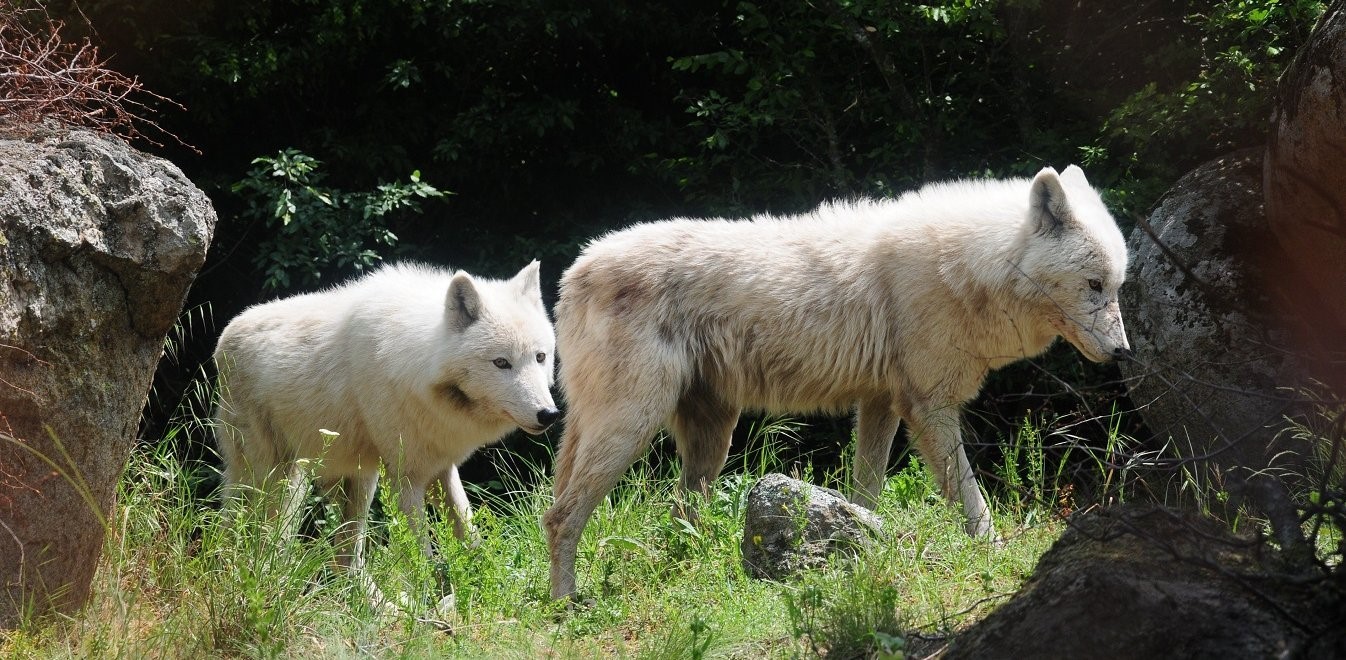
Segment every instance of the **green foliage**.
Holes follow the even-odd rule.
[[[693,613],[688,621],[686,616],[677,616],[668,622],[667,633],[662,639],[657,639],[651,644],[642,649],[640,656],[646,660],[681,660],[688,658],[695,660],[702,660],[708,656],[708,652],[718,635],[713,622],[703,617],[698,613]]]
[[[605,657],[924,657],[930,637],[946,637],[979,618],[1020,587],[1040,555],[1063,529],[1048,509],[1023,501],[1023,516],[992,499],[1005,540],[1000,546],[964,535],[961,513],[936,496],[933,478],[916,461],[887,482],[877,512],[886,521],[879,538],[852,561],[839,560],[784,584],[747,579],[739,568],[740,503],[757,475],[717,480],[704,506],[695,544],[670,538],[668,515],[677,474],[643,464],[600,506],[581,540],[580,590],[599,596],[596,605],[569,610],[547,597],[547,547],[538,520],[551,501],[544,467],[497,448],[482,453],[502,470],[492,488],[468,487],[476,503],[481,546],[469,547],[453,538],[452,523],[441,517],[430,527],[439,555],[429,560],[396,509],[395,488],[380,492],[386,517],[375,520],[368,576],[332,569],[331,525],[319,524],[305,537],[253,506],[220,508],[200,495],[211,468],[179,458],[167,443],[139,448],[122,482],[92,600],[83,613],[45,628],[28,627],[0,637],[0,655],[50,657],[312,657],[318,656]],[[1317,538],[1321,555],[1335,561],[1341,550],[1339,529]],[[783,470],[770,456],[744,456],[744,469]],[[434,610],[446,582],[457,592],[456,607],[448,613]],[[395,599],[396,607],[369,607],[370,582]],[[1339,521],[1339,494],[1313,502]],[[1032,453],[1042,432],[1025,424],[1023,452]],[[1044,459],[1022,455],[1022,465],[1051,465]]]
[[[398,232],[420,255],[487,272],[504,272],[539,254],[562,265],[586,237],[633,220],[687,213],[727,215],[808,208],[831,196],[894,194],[934,177],[1027,174],[1044,165],[1082,160],[1118,210],[1141,213],[1192,162],[1259,141],[1275,77],[1307,34],[1323,3],[1304,0],[1209,0],[1110,13],[1055,3],[946,0],[916,4],[862,0],[776,5],[720,0],[667,3],[578,5],[543,1],[434,3],[411,0],[248,0],[183,7],[169,0],[126,3],[56,1],[52,9],[78,27],[87,16],[118,62],[193,110],[164,116],[164,127],[201,147],[205,157],[186,159],[192,178],[211,187],[240,180],[239,162],[288,144],[300,153],[324,154],[328,190],[351,190],[419,168],[427,180],[460,193],[452,227],[424,223]],[[332,228],[334,246],[304,253],[298,239],[277,246],[273,231],[247,231],[289,189],[312,213],[330,215],[290,172],[241,203],[222,199],[220,237],[237,257],[252,261],[274,287],[287,274],[295,285],[313,278],[313,259],[369,263],[368,250],[384,253],[377,228],[347,229],[367,222],[361,213],[343,213]],[[1064,21],[1088,30],[1130,20],[1143,22],[1115,27],[1156,33],[1159,46],[1137,53],[1113,41],[1094,52],[1060,56]],[[1137,69],[1131,77],[1057,78],[1062,60],[1127,61]],[[1095,108],[1092,99],[1123,99]],[[1147,19],[1184,15],[1179,22]]]
[[[1192,68],[1195,75],[1168,88],[1150,81],[1112,110],[1100,129],[1097,143],[1083,147],[1085,162],[1119,170],[1124,176],[1111,197],[1115,207],[1141,214],[1181,174],[1201,161],[1238,148],[1262,145],[1269,123],[1276,82],[1326,6],[1319,0],[1220,0],[1192,4],[1184,22],[1195,36],[1187,47],[1156,54],[1158,67]]]
[[[941,499],[938,490],[929,479],[928,471],[919,458],[912,456],[904,467],[895,475],[889,478],[885,486],[885,496],[891,496],[897,505],[904,507],[921,506]]]
[[[1324,386],[1304,389],[1303,394],[1308,403],[1310,414],[1292,423],[1286,431],[1310,442],[1318,452],[1310,461],[1310,476],[1317,485],[1308,495],[1304,513],[1311,522],[1309,537],[1320,549],[1328,548],[1327,552],[1320,552],[1323,565],[1340,567],[1346,559],[1346,432],[1346,403]]]
[[[352,603],[350,582],[325,577],[332,557],[329,543],[302,543],[295,537],[293,521],[269,519],[259,509],[236,507],[223,510],[196,499],[202,482],[210,479],[208,466],[183,461],[165,444],[136,452],[118,489],[118,515],[103,554],[103,601],[97,598],[85,617],[71,622],[68,633],[75,646],[60,654],[75,657],[199,657],[215,655],[276,657],[333,608],[348,609]],[[155,612],[159,626],[140,628],[144,612]],[[38,655],[52,657],[49,648]]]
[[[513,273],[526,259],[541,256],[550,277],[559,274],[586,238],[632,221],[674,215],[800,210],[831,196],[893,194],[935,177],[1020,174],[1080,159],[1115,210],[1142,213],[1186,168],[1229,149],[1260,144],[1275,82],[1324,6],[1307,0],[1209,0],[1157,7],[1185,14],[1163,47],[1144,54],[1134,79],[1051,78],[1062,53],[1050,30],[1062,3],[943,0],[918,4],[864,0],[766,5],[735,0],[674,3],[426,2],[419,0],[242,0],[226,3],[84,1],[51,3],[76,29],[87,15],[116,63],[192,109],[163,117],[164,126],[204,154],[169,153],[197,183],[219,194],[218,258],[244,260],[272,290],[306,287],[373,264],[400,249],[481,272]],[[580,544],[580,587],[601,598],[597,607],[563,615],[547,598],[546,545],[537,521],[550,501],[543,464],[498,470],[498,488],[472,488],[483,546],[463,547],[442,519],[433,529],[442,554],[429,563],[396,513],[376,523],[370,570],[378,585],[411,595],[417,606],[390,616],[367,607],[365,584],[328,568],[330,526],[318,525],[317,539],[292,540],[256,514],[239,513],[227,528],[207,494],[206,469],[173,452],[195,422],[151,439],[128,471],[93,605],[65,628],[10,637],[4,650],[42,648],[36,655],[197,657],[205,655],[795,655],[828,652],[902,653],[914,630],[947,632],[984,613],[991,597],[1012,592],[1059,528],[1051,514],[1063,486],[1098,479],[1098,501],[1120,496],[1141,456],[1112,414],[1098,437],[1053,439],[1025,421],[998,466],[1008,488],[992,495],[1007,547],[992,549],[962,534],[960,513],[945,505],[924,467],[915,459],[883,489],[884,537],[856,564],[811,573],[800,586],[747,581],[737,566],[743,500],[757,476],[786,467],[765,448],[745,452],[738,470],[715,483],[696,526],[672,517],[675,476],[646,461],[599,507]],[[450,640],[423,618],[443,575],[457,592],[458,636]],[[1041,364],[1078,386],[1116,378],[1058,350]],[[442,188],[456,191],[454,223],[408,222]],[[1341,488],[1321,491],[1310,504],[1328,528],[1341,521]],[[748,444],[758,449],[798,428],[767,423]],[[206,274],[199,295],[236,291],[235,277]],[[1002,389],[1032,391],[1041,374],[1027,369]],[[1086,467],[1065,477],[1062,456],[1065,451]],[[486,459],[504,467],[517,462],[509,453],[490,451]],[[1122,99],[1092,108],[1081,98]],[[1098,53],[1132,54],[1109,43]]]
[[[1007,508],[1017,516],[1030,516],[1042,509],[1051,510],[1055,504],[1070,496],[1069,491],[1063,491],[1062,487],[1071,485],[1062,483],[1063,473],[1068,464],[1072,447],[1067,446],[1051,472],[1047,463],[1047,453],[1040,428],[1051,428],[1050,424],[1037,425],[1030,416],[1026,416],[1015,434],[1003,447],[1002,464],[997,474],[1006,492]]]
[[[1008,62],[994,57],[1006,40],[995,3],[954,0],[922,5],[864,0],[851,0],[834,4],[770,6],[738,1],[720,34],[722,49],[669,59],[686,82],[680,96],[688,102],[689,128],[702,137],[696,151],[665,159],[665,165],[687,195],[724,197],[726,184],[732,211],[799,210],[827,197],[860,193],[888,195],[931,177],[979,171],[999,159],[993,136],[1004,132],[1004,118],[1026,91],[1009,84]]]
[[[1269,116],[1274,82],[1323,10],[1323,3],[1309,0],[1225,0],[1188,15],[1185,20],[1200,32],[1196,78],[1171,90],[1162,90],[1150,83],[1115,110],[1104,131],[1136,148],[1170,151],[1171,147],[1155,140],[1161,136],[1184,141],[1197,138],[1217,148],[1233,146],[1239,133],[1264,134]]]
[[[122,483],[115,520],[86,613],[54,627],[25,629],[0,639],[0,656],[16,651],[40,656],[197,657],[218,655],[256,657],[326,656],[585,657],[621,655],[668,657],[844,655],[863,652],[899,658],[915,625],[955,626],[985,613],[987,593],[1011,593],[1060,528],[1051,526],[1023,529],[1002,550],[965,536],[958,512],[939,501],[898,506],[893,488],[886,489],[879,513],[888,520],[882,537],[853,562],[842,561],[787,585],[746,579],[740,567],[741,503],[756,477],[718,479],[702,509],[695,542],[668,521],[677,474],[643,465],[597,510],[580,543],[580,589],[600,598],[595,606],[571,610],[548,599],[546,545],[538,520],[551,501],[544,467],[497,448],[483,456],[503,469],[491,489],[470,485],[482,544],[473,548],[456,540],[447,517],[432,517],[431,532],[439,552],[430,560],[397,510],[395,487],[380,490],[383,514],[373,520],[366,575],[333,569],[331,509],[322,509],[304,536],[254,505],[225,507],[200,497],[211,468],[176,457],[169,442],[137,451]],[[436,609],[447,583],[458,596],[451,612]],[[744,457],[744,465],[783,470],[769,456]],[[391,607],[370,607],[373,584],[387,597]],[[922,490],[934,489],[927,474]]]
[[[254,263],[265,275],[264,287],[273,290],[315,286],[325,274],[361,271],[372,267],[396,246],[398,238],[388,225],[394,213],[403,210],[419,212],[421,200],[442,197],[446,194],[420,179],[420,171],[413,171],[405,182],[382,183],[369,192],[349,192],[322,185],[324,177],[319,161],[295,149],[286,149],[271,157],[260,157],[253,160],[254,167],[244,179],[234,184],[233,190],[248,201],[243,216],[262,223],[266,235],[259,241]]]
[[[862,567],[855,567],[860,573],[841,590],[827,590],[808,580],[799,588],[786,591],[785,600],[793,634],[807,642],[814,656],[834,658],[877,657],[901,659],[906,645],[905,636],[910,626],[903,622],[899,612],[900,592],[895,583],[874,575],[865,575]]]

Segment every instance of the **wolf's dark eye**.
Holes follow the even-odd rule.
[[[500,369],[510,369],[512,365],[507,359],[503,358],[497,358],[493,360],[493,364]]]
[[[536,361],[539,363],[544,363],[546,359],[546,352],[538,352],[536,355]]]
[[[1088,285],[1090,289],[1096,292],[1102,292],[1102,284],[1100,280],[1096,279],[1088,279]]]

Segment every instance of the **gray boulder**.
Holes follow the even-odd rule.
[[[767,474],[749,492],[741,550],[744,569],[749,576],[761,579],[783,580],[802,570],[824,566],[833,553],[854,553],[868,541],[871,534],[879,530],[881,521],[873,512],[849,502],[837,491],[808,484],[780,474]]]
[[[1205,164],[1184,176],[1167,192],[1147,221],[1154,234],[1138,226],[1130,236],[1131,265],[1121,299],[1136,359],[1121,365],[1131,399],[1155,438],[1150,451],[1167,444],[1164,459],[1181,459],[1183,463],[1161,463],[1175,495],[1187,475],[1175,467],[1196,465],[1203,485],[1227,486],[1236,496],[1236,504],[1245,497],[1282,522],[1283,532],[1293,536],[1297,520],[1278,477],[1300,470],[1299,458],[1308,454],[1289,434],[1278,434],[1298,397],[1286,388],[1296,384],[1299,365],[1282,347],[1286,344],[1265,285],[1268,275],[1278,267],[1279,256],[1263,213],[1261,149],[1241,151]]]
[[[135,440],[139,419],[166,336],[204,259],[217,217],[209,201],[172,163],[140,153],[116,139],[85,131],[44,128],[0,140],[0,590],[0,630],[17,624],[21,612],[72,611],[86,600],[113,506],[115,490]]]

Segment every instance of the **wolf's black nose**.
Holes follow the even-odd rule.
[[[1115,361],[1125,361],[1131,359],[1135,354],[1131,349],[1124,347],[1119,347],[1113,350],[1112,356]]]
[[[539,423],[544,426],[549,426],[559,419],[561,415],[560,411],[556,409],[544,409],[537,412],[537,419]]]

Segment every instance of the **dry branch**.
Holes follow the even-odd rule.
[[[109,62],[87,38],[77,42],[65,41],[61,35],[65,24],[52,18],[41,8],[20,8],[5,1],[0,7],[0,116],[14,124],[37,126],[48,120],[90,128],[130,140],[140,139],[156,146],[163,146],[157,138],[167,137],[180,144],[191,147],[151,118],[155,111],[149,103],[165,103],[182,109],[175,101],[145,89],[137,77],[129,77],[110,68]]]

